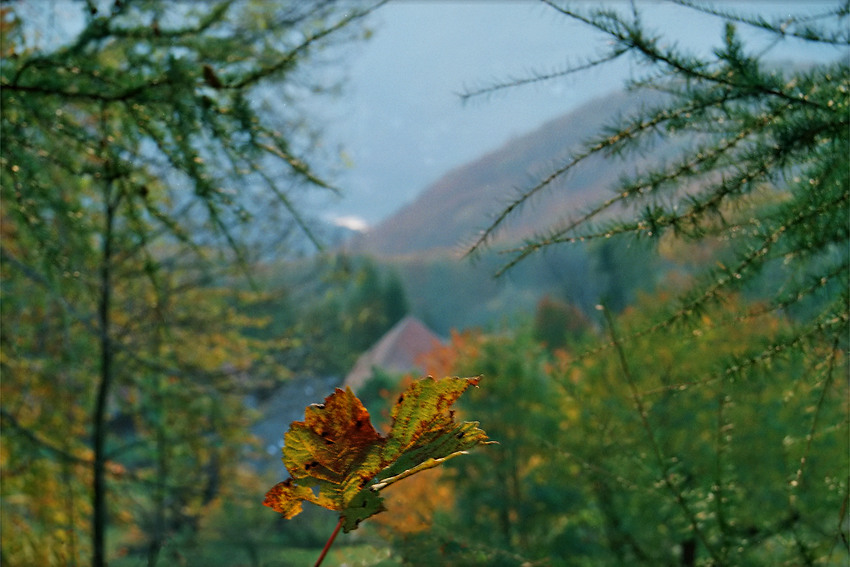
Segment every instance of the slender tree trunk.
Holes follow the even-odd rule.
[[[682,567],[693,567],[696,563],[697,540],[693,538],[690,538],[682,542],[681,563]]]
[[[113,350],[110,326],[111,308],[112,276],[111,272],[114,216],[114,207],[111,194],[112,182],[107,182],[104,192],[104,230],[102,248],[99,307],[100,341],[100,373],[95,402],[93,432],[93,504],[92,527],[93,567],[105,567],[105,535],[107,524],[107,489],[105,480],[105,466],[106,462],[105,445],[107,431],[106,424],[106,412],[109,394],[113,379]]]
[[[166,488],[169,475],[169,461],[167,429],[167,409],[164,395],[167,379],[161,374],[151,377],[155,384],[154,390],[151,394],[152,404],[155,415],[153,423],[157,463],[156,470],[156,485],[152,493],[153,515],[153,532],[148,543],[147,562],[147,567],[156,567],[163,547],[167,531]],[[151,350],[158,356],[163,355],[163,335],[165,331],[163,313],[167,308],[163,295],[163,290],[157,283],[156,278],[150,277],[156,299],[155,308],[155,326]]]

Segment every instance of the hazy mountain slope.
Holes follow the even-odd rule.
[[[609,124],[619,115],[631,112],[651,100],[646,94],[616,93],[589,103],[566,115],[551,121],[531,133],[512,140],[499,149],[448,173],[421,193],[419,197],[398,212],[352,242],[351,250],[381,256],[403,255],[431,250],[459,249],[470,242],[487,223],[519,190],[533,186],[539,179],[567,160],[583,141],[598,134],[600,127]],[[632,170],[646,158],[634,157],[623,163],[606,162],[604,157],[597,156],[584,163],[535,198],[507,223],[497,237],[503,240],[513,240],[527,236],[540,227],[575,214],[591,201],[611,189],[621,172]]]

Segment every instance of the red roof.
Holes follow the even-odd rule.
[[[354,366],[344,380],[344,385],[351,387],[355,391],[361,386],[372,376],[373,368],[379,368],[385,371],[403,373],[413,371],[424,371],[416,361],[423,355],[429,352],[442,343],[442,339],[416,318],[412,316],[407,316],[394,325],[386,334],[367,351],[359,357]]]

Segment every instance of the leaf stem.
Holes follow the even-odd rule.
[[[434,468],[455,457],[468,454],[468,450],[454,452],[442,458],[430,458],[416,466],[397,475],[385,479],[371,486],[372,490],[378,491],[394,483],[424,470]]]
[[[343,519],[344,518],[340,517],[339,521],[334,530],[327,541],[323,549],[314,566],[315,567],[320,567],[325,557],[337,535],[343,523]]]

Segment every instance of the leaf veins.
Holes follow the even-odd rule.
[[[263,503],[289,519],[301,512],[301,502],[306,501],[340,512],[344,531],[352,531],[363,520],[383,510],[383,500],[378,491],[393,483],[427,468],[435,467],[477,445],[490,443],[484,431],[478,428],[478,422],[455,422],[451,406],[469,386],[477,386],[480,377],[468,378],[449,377],[439,380],[428,377],[413,383],[399,397],[391,412],[392,424],[386,438],[374,429],[367,410],[349,388],[337,389],[321,403],[306,407],[304,421],[293,422],[284,439],[283,462],[292,477],[272,487]]]

